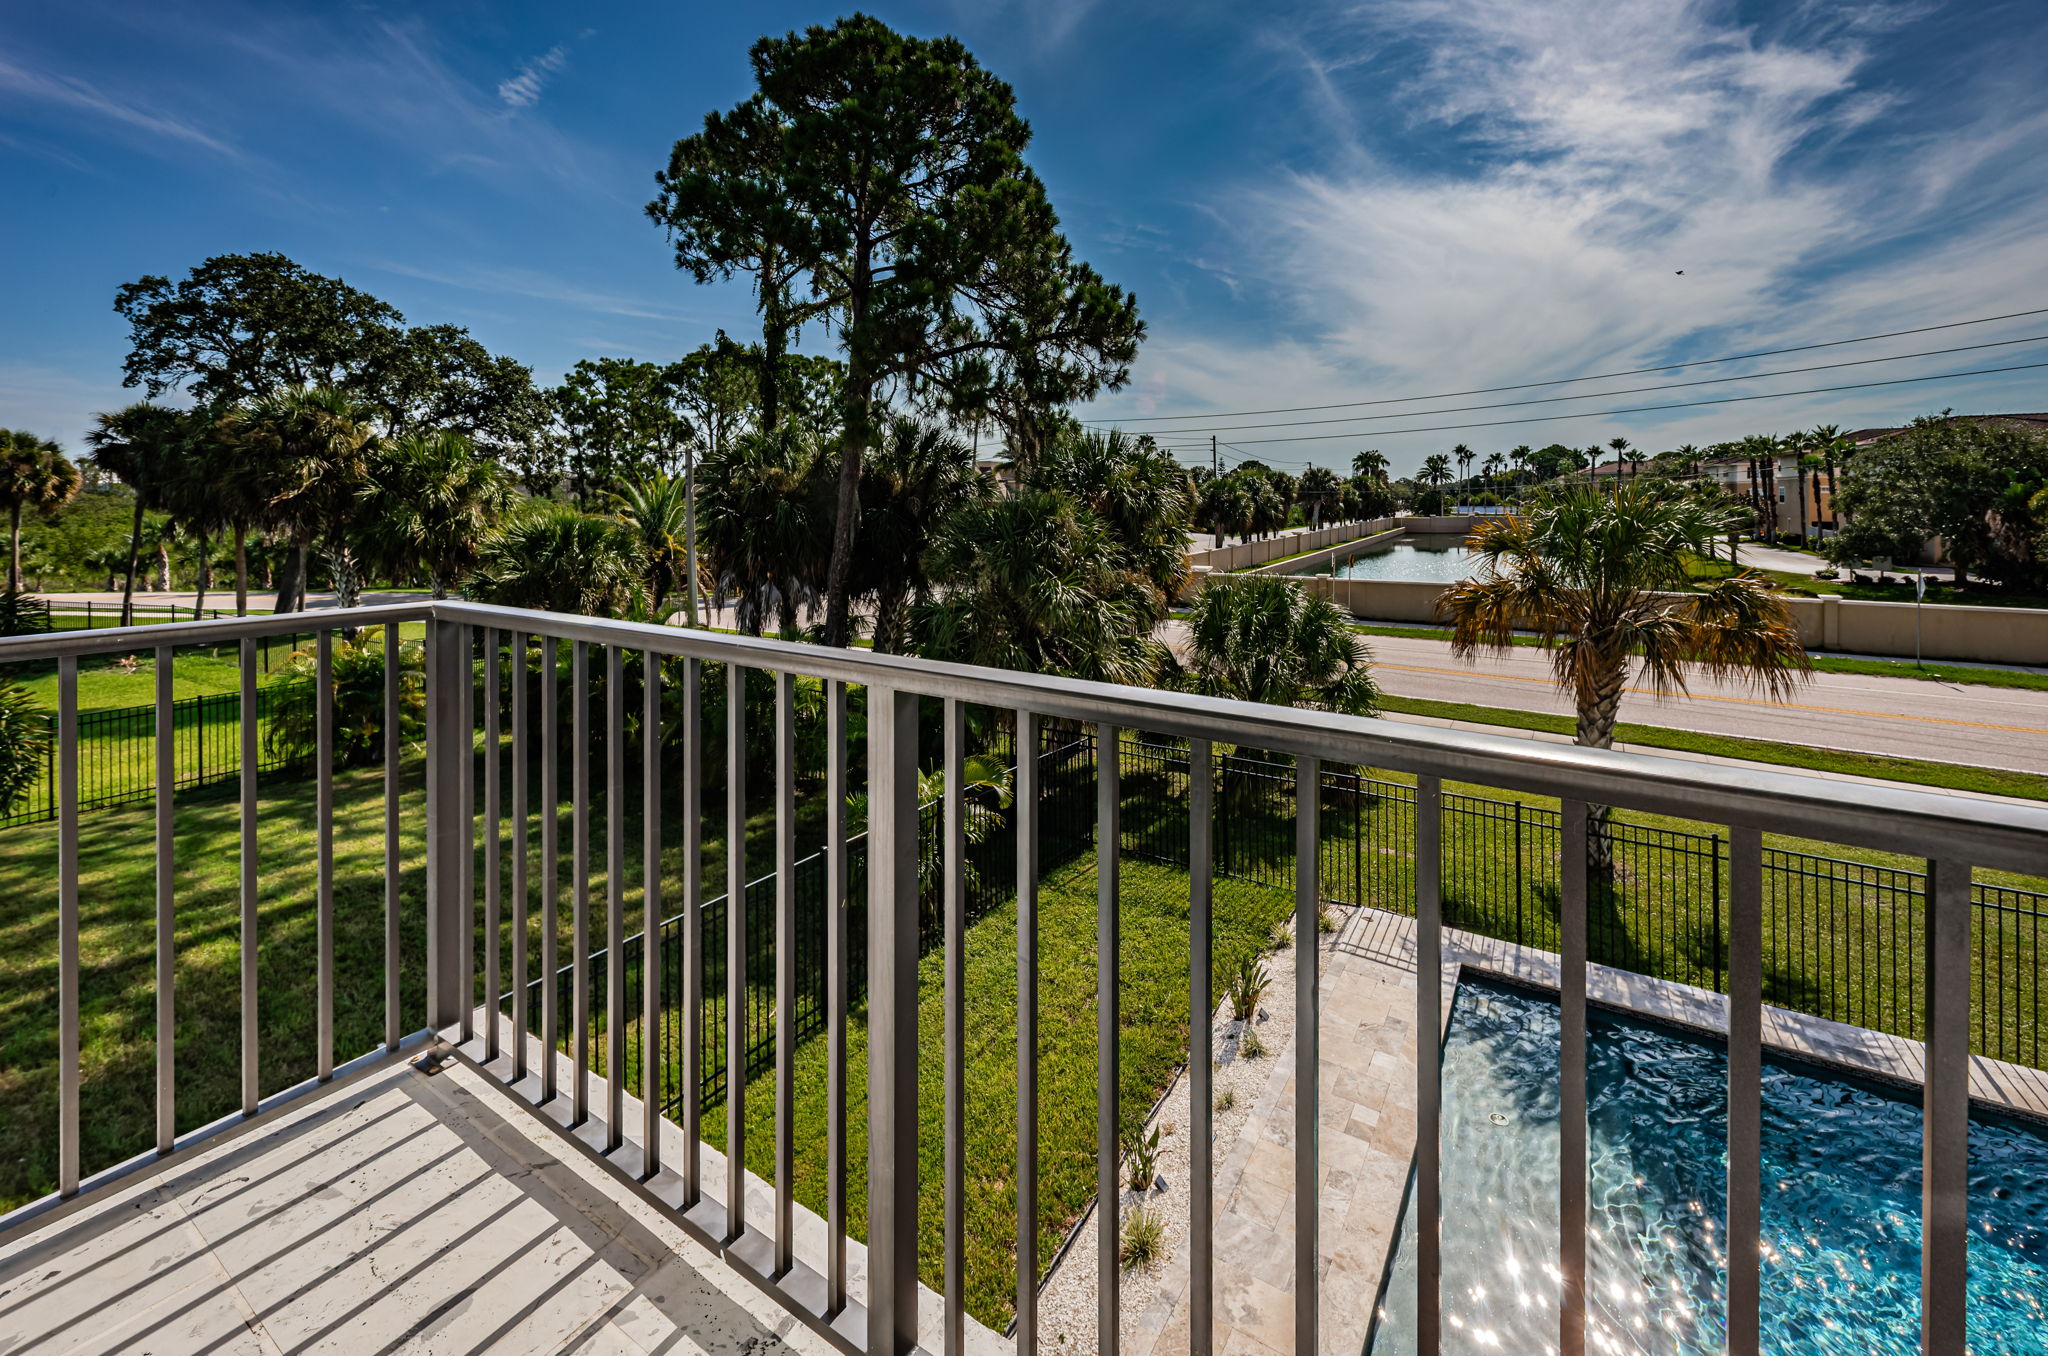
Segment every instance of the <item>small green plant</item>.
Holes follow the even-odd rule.
[[[1127,1181],[1130,1191],[1142,1193],[1153,1189],[1157,1181],[1156,1161],[1161,1137],[1160,1129],[1155,1126],[1148,1134],[1141,1130],[1126,1135],[1124,1148],[1127,1164]]]
[[[1149,1268],[1164,1255],[1164,1225],[1158,1216],[1148,1209],[1138,1207],[1126,1218],[1121,1251],[1122,1264],[1127,1271]]]
[[[1234,1089],[1227,1088],[1215,1098],[1215,1110],[1220,1113],[1232,1110],[1236,1104],[1236,1093]]]
[[[1275,951],[1286,950],[1293,943],[1293,934],[1285,919],[1274,923],[1269,932],[1266,943],[1266,949]]]
[[[1327,935],[1336,933],[1339,929],[1339,922],[1335,910],[1326,903],[1320,903],[1318,909],[1318,932]]]
[[[1255,957],[1246,957],[1228,982],[1226,995],[1231,1003],[1236,1019],[1248,1023],[1255,1016],[1257,1007],[1271,980],[1263,963]]]
[[[1240,1049],[1241,1056],[1246,1060],[1255,1060],[1265,1056],[1266,1049],[1256,1030],[1247,1027]]]

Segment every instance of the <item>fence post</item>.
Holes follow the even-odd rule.
[[[1526,945],[1524,927],[1524,901],[1525,897],[1524,858],[1523,803],[1518,800],[1514,803],[1514,872],[1517,901],[1516,916],[1516,945]]]
[[[912,693],[872,686],[868,689],[870,806],[868,833],[869,1103],[869,1356],[902,1356],[917,1346],[918,1224],[918,1091],[919,809],[917,795],[918,698]]]
[[[1725,954],[1722,931],[1721,886],[1721,835],[1713,834],[1711,854],[1712,862],[1713,948],[1715,971],[1715,991],[1723,991],[1725,979]]]

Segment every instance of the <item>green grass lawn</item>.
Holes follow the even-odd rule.
[[[966,935],[965,1183],[966,1300],[970,1313],[1000,1331],[1014,1312],[1016,1261],[1016,911],[1013,897],[970,927]],[[1096,870],[1091,856],[1048,873],[1040,892],[1040,1268],[1047,1264],[1066,1233],[1095,1195],[1096,1023]],[[1126,860],[1121,876],[1121,1115],[1126,1128],[1137,1126],[1183,1059],[1188,1035],[1188,889],[1185,871]],[[920,968],[920,1274],[936,1290],[943,1285],[943,953],[927,953]],[[822,1037],[803,1042],[796,1054],[795,1198],[821,1215],[825,1214],[826,1043]],[[1215,889],[1215,992],[1242,958],[1259,952],[1293,905],[1286,891],[1222,880]],[[866,1235],[866,1025],[863,1011],[848,1023],[848,1215],[853,1235]],[[772,1072],[751,1080],[747,1097],[747,1157],[750,1169],[773,1179],[774,1089]],[[724,1147],[723,1113],[707,1117],[707,1142]]]
[[[1696,579],[1722,579],[1740,570],[1757,573],[1777,582],[1787,593],[1802,596],[1833,594],[1852,600],[1914,603],[1915,591],[1911,582],[1896,584],[1861,584],[1849,579],[1847,570],[1840,579],[1821,579],[1810,575],[1745,566],[1737,567],[1717,558],[1706,560],[1695,558],[1690,571]],[[1961,590],[1953,589],[1944,573],[1938,584],[1931,576],[1924,600],[1927,605],[1956,605],[2031,608],[2048,608],[2048,596],[2000,587],[1983,581],[1974,581]]]

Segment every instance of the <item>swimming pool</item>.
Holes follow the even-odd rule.
[[[1588,1074],[1590,1141],[1588,1351],[1703,1356],[1723,1348],[1726,1058],[1723,1045],[1595,1009],[1589,1017]],[[1766,1056],[1763,1093],[1763,1349],[1774,1352],[1917,1353],[1919,1297],[1920,1110],[1917,1101],[1880,1084]],[[1553,998],[1468,978],[1458,991],[1443,1063],[1443,1334],[1446,1353],[1535,1353],[1555,1350],[1559,1011]],[[1969,1339],[1975,1356],[2048,1354],[2048,1132],[2018,1119],[1978,1115],[1970,1128]],[[1413,1350],[1414,1222],[1405,1217],[1372,1356],[1397,1356]]]
[[[1465,537],[1458,534],[1405,534],[1389,543],[1301,571],[1305,574],[1331,575],[1342,578],[1413,580],[1452,583],[1471,574],[1470,557],[1464,546]]]

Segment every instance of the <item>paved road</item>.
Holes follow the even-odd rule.
[[[1821,673],[1788,703],[1772,703],[1736,685],[1700,679],[1687,697],[1661,701],[1642,687],[1632,687],[1620,714],[1624,721],[1832,748],[2048,773],[2048,693],[1890,678]],[[1569,714],[1573,707],[1550,680],[1549,654],[1529,647],[1469,664],[1452,658],[1442,641],[1372,636],[1375,677],[1388,694]]]

